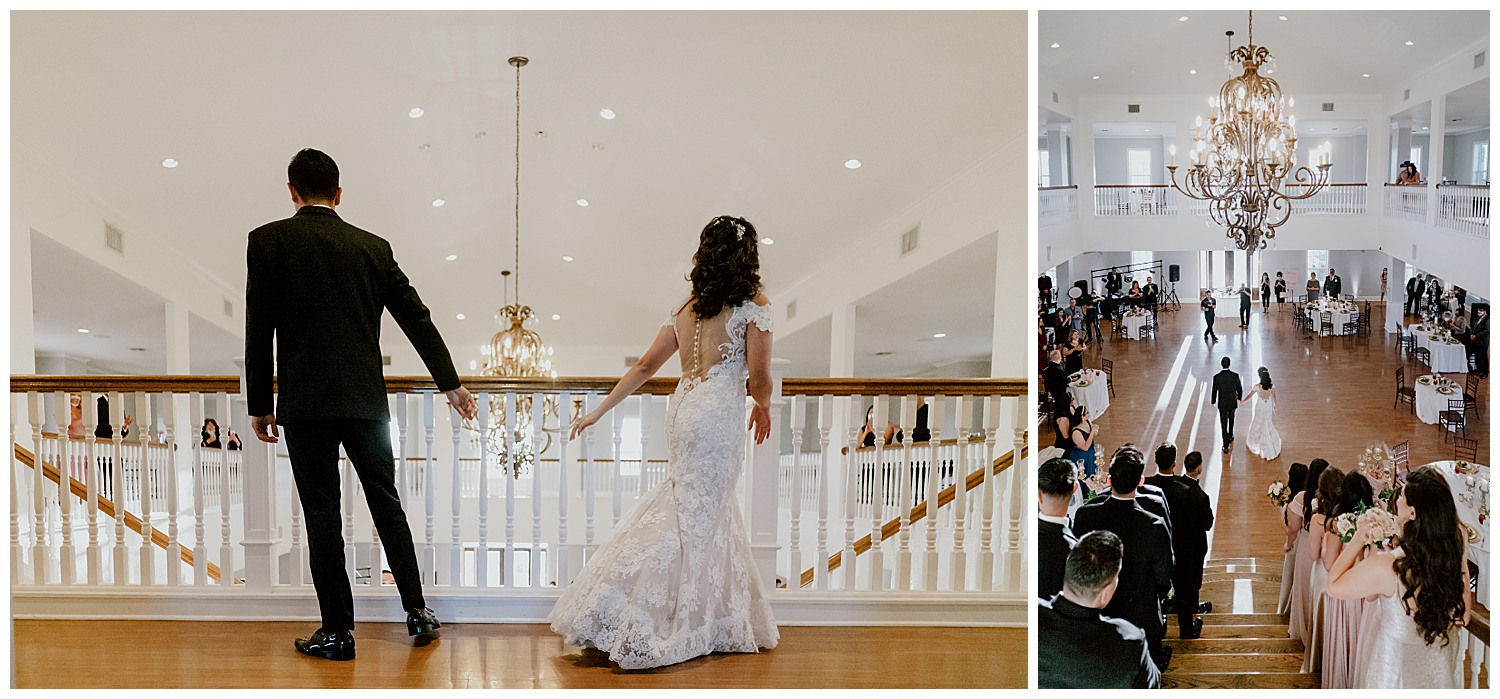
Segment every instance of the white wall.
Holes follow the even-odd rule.
[[[1444,166],[1441,179],[1454,179],[1460,184],[1486,184],[1488,177],[1475,181],[1473,177],[1473,147],[1476,143],[1489,140],[1489,129],[1486,129],[1445,137]]]
[[[1297,161],[1299,165],[1316,165],[1316,160],[1312,154],[1313,150],[1327,143],[1330,148],[1332,160],[1328,182],[1333,183],[1361,183],[1367,181],[1367,160],[1368,138],[1363,134],[1336,137],[1319,133],[1309,134],[1301,131],[1297,146]]]
[[[1094,136],[1094,184],[1130,184],[1127,156],[1127,151],[1133,149],[1147,149],[1151,151],[1152,163],[1152,184],[1163,184],[1169,182],[1166,168],[1167,162],[1167,139],[1163,137],[1120,137]]]

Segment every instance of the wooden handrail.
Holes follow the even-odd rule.
[[[34,454],[20,445],[15,445],[15,457],[24,464],[34,469],[38,467]],[[153,527],[150,539],[154,545],[164,550],[168,550],[172,542],[165,533]],[[98,510],[110,518],[115,517],[115,505],[112,500],[96,494]],[[87,485],[69,476],[69,488],[72,494],[81,500],[87,500]],[[139,517],[126,511],[124,514],[126,526],[139,535],[142,535],[143,523]],[[59,483],[61,477],[60,470],[44,461],[40,463],[45,477],[54,483]],[[221,572],[218,565],[208,561],[206,565],[208,575],[216,582],[220,581]],[[194,555],[189,547],[184,546],[180,548],[182,561],[190,566],[194,566]],[[235,583],[243,583],[241,579]]]
[[[1023,396],[1027,394],[1027,381],[1023,379],[890,379],[791,378],[783,380],[782,395],[910,395]],[[180,393],[192,392],[239,394],[240,378],[233,376],[136,376],[102,375],[67,376],[12,375],[10,383],[11,393],[49,393],[61,391]],[[620,379],[611,377],[510,378],[471,376],[461,378],[470,391],[507,392],[608,392]],[[438,388],[430,376],[386,376],[385,380],[387,393],[433,392]],[[665,377],[649,379],[637,392],[655,395],[670,395],[676,391],[678,378]]]
[[[1489,189],[1490,185],[1486,184],[1461,184],[1457,183],[1451,184],[1443,184],[1441,183],[1437,185],[1437,189],[1460,187],[1460,188]]]
[[[1428,185],[1426,182],[1412,183],[1393,183],[1387,182],[1382,184],[1387,187],[1417,187],[1424,188]]]
[[[1473,602],[1473,606],[1466,628],[1470,635],[1479,640],[1486,646],[1490,646],[1490,614],[1488,609],[1483,605],[1477,602]]]
[[[1050,186],[1046,187],[1037,187],[1038,191],[1052,191],[1057,190],[1078,189],[1078,185],[1073,185]]]
[[[997,475],[1013,465],[1016,459],[1015,451],[1013,450],[997,458],[989,468]],[[966,492],[971,491],[983,483],[986,468],[981,467],[968,475],[965,480]],[[881,528],[883,542],[901,530],[901,520],[898,516],[885,523]],[[913,524],[925,518],[928,513],[928,502],[924,501],[912,507],[909,513],[909,520]],[[956,484],[943,489],[938,495],[937,509],[952,502],[956,496]],[[854,542],[853,549],[856,556],[860,555],[872,548],[872,537],[868,535]],[[827,571],[831,573],[842,565],[842,550],[830,555],[827,562]],[[816,567],[808,569],[801,574],[799,587],[806,587],[814,581]],[[1024,460],[1027,453],[1026,439],[1023,443],[1020,455]]]

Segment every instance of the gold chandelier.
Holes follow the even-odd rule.
[[[1194,200],[1207,201],[1210,218],[1224,229],[1238,249],[1254,252],[1264,249],[1291,214],[1291,201],[1311,198],[1327,184],[1331,160],[1327,143],[1314,151],[1316,169],[1296,163],[1295,99],[1283,95],[1275,79],[1259,74],[1262,67],[1274,73],[1274,60],[1266,47],[1253,45],[1253,11],[1250,15],[1248,44],[1230,50],[1225,61],[1231,76],[1215,97],[1209,98],[1210,116],[1206,126],[1201,115],[1195,119],[1190,165],[1181,185],[1177,179],[1176,148],[1173,144],[1169,168],[1173,187]]]
[[[520,128],[520,69],[529,62],[526,57],[516,56],[507,60],[516,70],[516,151],[514,224],[515,238],[515,304],[509,301],[509,270],[502,271],[507,300],[495,317],[502,327],[480,350],[482,359],[481,376],[509,378],[555,378],[552,362],[553,351],[535,331],[525,328],[524,324],[535,317],[533,310],[520,302],[519,283]],[[492,401],[489,407],[487,434],[481,432],[476,420],[465,420],[465,426],[473,432],[472,439],[479,443],[488,442],[488,452],[495,457],[502,470],[517,478],[534,465],[538,455],[549,448],[557,426],[547,426],[548,417],[557,418],[558,404],[556,395],[548,394],[543,398],[541,434],[545,443],[537,445],[531,394],[517,395],[514,420],[509,416],[504,400]]]

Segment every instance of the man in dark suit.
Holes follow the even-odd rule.
[[[1252,306],[1252,295],[1248,286],[1242,285],[1238,293],[1239,297],[1239,306],[1240,328],[1248,328],[1249,324]]]
[[[1100,530],[1083,537],[1067,556],[1064,586],[1060,595],[1038,602],[1038,686],[1043,689],[1064,688],[1159,688],[1160,674],[1149,653],[1149,647],[1142,629],[1128,621],[1099,613],[1112,601],[1120,583],[1125,549],[1119,537],[1108,531]]]
[[[1165,628],[1160,605],[1171,586],[1174,563],[1170,533],[1164,518],[1145,510],[1137,500],[1137,490],[1142,481],[1144,467],[1142,455],[1137,449],[1118,449],[1110,465],[1111,497],[1083,505],[1073,515],[1073,532],[1081,539],[1090,532],[1108,530],[1120,538],[1125,548],[1119,588],[1104,610],[1106,614],[1127,620],[1144,630],[1152,657],[1159,668],[1166,669],[1172,650],[1162,644]]]
[[[1070,500],[1077,487],[1075,464],[1064,458],[1053,458],[1044,463],[1038,471],[1039,519],[1037,534],[1038,598],[1049,599],[1063,589],[1065,564],[1068,553],[1076,542],[1070,530],[1068,520],[1068,508]]]
[[[1174,576],[1180,637],[1184,639],[1198,638],[1201,633],[1202,620],[1195,618],[1194,612],[1206,613],[1212,610],[1212,603],[1199,601],[1203,577],[1204,563],[1208,550],[1207,532],[1213,528],[1214,516],[1209,496],[1203,491],[1199,480],[1202,474],[1203,458],[1200,452],[1194,451],[1187,454],[1183,462],[1187,474],[1175,476],[1186,488],[1186,494],[1181,505],[1177,510],[1177,526],[1173,538],[1176,563]]]
[[[1218,407],[1223,443],[1223,453],[1228,454],[1234,438],[1233,432],[1235,413],[1238,404],[1243,395],[1243,390],[1239,375],[1229,369],[1231,362],[1227,356],[1221,359],[1222,370],[1214,378],[1212,383],[1211,402]]]
[[[1476,304],[1475,311],[1475,319],[1470,328],[1470,347],[1474,357],[1475,375],[1482,379],[1488,378],[1489,360],[1488,354],[1489,336],[1489,330],[1488,305]]]
[[[1421,295],[1425,288],[1425,284],[1422,273],[1418,273],[1413,277],[1409,279],[1406,285],[1406,294],[1405,315],[1416,315]]]
[[[1097,292],[1091,290],[1081,298],[1085,316],[1085,331],[1084,338],[1086,342],[1092,343],[1103,339],[1102,332],[1100,328],[1100,304],[1101,300]]]
[[[1148,275],[1147,282],[1142,289],[1145,307],[1151,311],[1154,316],[1157,312],[1157,308],[1159,297],[1159,287],[1154,282],[1151,276]]]
[[[1217,341],[1217,336],[1214,330],[1215,313],[1216,301],[1211,290],[1205,290],[1205,295],[1200,304],[1203,314],[1206,326],[1204,337],[1206,341],[1212,337],[1213,341]]]
[[[1069,405],[1070,401],[1067,393],[1068,375],[1062,364],[1061,350],[1053,349],[1048,354],[1049,362],[1042,375],[1045,390],[1050,394],[1054,406],[1064,406]],[[1061,407],[1055,409],[1061,411]]]
[[[342,199],[337,164],[323,152],[304,148],[288,165],[288,187],[296,215],[255,228],[248,236],[246,303],[246,374],[248,409],[257,438],[275,444],[284,430],[293,474],[306,519],[310,565],[323,625],[312,637],[294,643],[299,653],[335,660],[351,660],[355,657],[353,600],[346,572],[340,508],[339,447],[347,453],[365,491],[367,502],[407,613],[408,632],[423,646],[437,636],[441,624],[425,603],[411,535],[396,489],[379,337],[382,312],[388,308],[453,406],[466,418],[475,415],[474,400],[460,382],[449,353],[424,304],[395,261],[389,242],[344,222],[334,210]],[[273,364],[273,337],[278,361]]]
[[[1123,288],[1123,277],[1114,266],[1110,270],[1106,277],[1105,288],[1109,296],[1113,296],[1119,294]]]
[[[1341,298],[1342,288],[1342,282],[1340,277],[1333,268],[1330,268],[1328,274],[1325,278],[1323,291],[1327,297],[1337,300]]]

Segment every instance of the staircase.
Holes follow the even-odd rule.
[[[1319,674],[1300,672],[1304,649],[1302,642],[1287,637],[1287,615],[1275,613],[1280,586],[1282,561],[1250,558],[1227,558],[1207,560],[1201,599],[1213,603],[1213,612],[1199,616],[1204,621],[1201,637],[1193,640],[1180,640],[1176,614],[1168,615],[1166,644],[1174,649],[1170,663],[1162,678],[1163,686],[1173,688],[1316,688],[1321,686]]]

